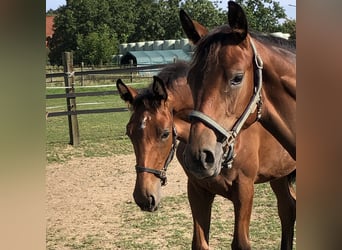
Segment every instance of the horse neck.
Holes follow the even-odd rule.
[[[193,101],[191,97],[191,94],[190,89],[188,85],[184,85],[186,86],[181,86],[176,89],[178,90],[171,91],[172,98],[171,104],[172,110],[174,123],[177,131],[177,138],[181,141],[187,143],[188,141],[190,129],[189,113],[193,110],[194,104],[193,106]]]
[[[294,160],[296,157],[296,72],[295,55],[291,56],[280,49],[278,52],[259,43],[259,45],[257,49],[264,63],[263,76],[262,101],[263,101],[261,123],[282,145],[290,154]]]

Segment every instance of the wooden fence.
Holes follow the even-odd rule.
[[[111,91],[106,91],[88,92],[76,93],[74,86],[75,76],[92,75],[115,74],[131,74],[135,72],[140,72],[152,70],[156,70],[165,67],[165,64],[154,65],[139,67],[135,67],[114,69],[92,70],[82,71],[78,72],[74,72],[73,67],[73,56],[71,52],[63,52],[63,64],[64,72],[58,73],[50,73],[46,74],[46,78],[60,77],[64,77],[65,89],[65,94],[56,94],[46,95],[46,99],[65,98],[66,100],[67,111],[53,112],[47,112],[47,117],[53,117],[67,115],[68,117],[68,124],[69,130],[70,144],[74,146],[78,146],[80,142],[77,115],[80,114],[106,113],[113,112],[121,112],[129,110],[125,107],[119,108],[105,108],[99,109],[77,110],[76,107],[76,97],[93,96],[113,95],[117,95],[118,91],[115,90]]]

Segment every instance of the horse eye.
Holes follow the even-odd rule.
[[[170,133],[168,130],[164,130],[161,135],[161,139],[164,140],[168,138]]]
[[[235,85],[234,86],[238,85],[242,82],[243,76],[243,74],[237,74],[234,78],[230,80],[231,85]]]

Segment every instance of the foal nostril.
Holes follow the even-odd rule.
[[[203,150],[201,154],[201,159],[203,163],[212,164],[213,164],[215,159],[214,158],[214,154],[209,150]]]
[[[154,208],[156,204],[155,199],[153,195],[150,195],[149,197],[149,201],[150,209]]]

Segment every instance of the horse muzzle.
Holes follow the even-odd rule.
[[[203,179],[212,177],[216,177],[220,173],[221,169],[222,159],[222,146],[217,143],[214,150],[206,148],[204,148],[194,152],[190,144],[186,146],[183,157],[184,157],[185,167],[187,171],[197,179]]]
[[[152,182],[148,180],[144,180],[143,178],[139,178],[139,176],[138,175],[136,182],[133,194],[133,197],[136,204],[144,211],[153,212],[157,210],[161,199],[161,182],[158,180],[154,182]],[[146,173],[142,173],[139,175],[143,175]]]

